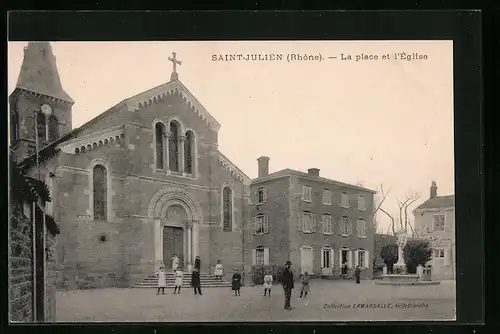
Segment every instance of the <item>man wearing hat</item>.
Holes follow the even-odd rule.
[[[285,268],[282,275],[282,282],[284,290],[285,298],[285,308],[287,310],[291,310],[290,301],[292,289],[294,288],[294,282],[293,273],[291,269],[291,263],[290,261],[286,261],[285,266]]]

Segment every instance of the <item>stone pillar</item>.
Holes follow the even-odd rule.
[[[384,277],[386,274],[387,276],[387,266],[383,266],[382,270],[383,272]]]
[[[195,258],[197,256],[199,256],[199,222],[194,222],[193,227],[193,238],[192,236],[193,244],[193,258]]]
[[[185,136],[179,136],[179,141],[178,145],[179,153],[179,172],[183,174],[184,174],[184,142],[186,138]]]
[[[160,219],[155,219],[154,222],[154,248],[155,252],[154,259],[154,268],[157,272],[161,266],[164,266],[163,259],[163,227]]]
[[[165,170],[168,172],[166,173],[170,173],[170,165],[169,158],[170,140],[169,140],[171,135],[169,131],[168,133],[168,128],[165,133],[165,139],[166,145],[164,146],[165,148],[165,154],[164,152],[165,160]]]
[[[193,233],[192,229],[191,224],[189,224],[187,229],[188,231],[188,263],[189,271],[191,271],[191,269],[193,262],[193,255],[192,248],[193,243],[192,239],[193,237]]]

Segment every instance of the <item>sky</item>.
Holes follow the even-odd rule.
[[[439,195],[454,194],[453,91],[453,41],[341,41],[200,42],[51,42],[64,89],[73,99],[73,127],[80,126],[119,102],[170,80],[173,65],[168,59],[175,51],[182,64],[176,68],[180,80],[222,126],[219,133],[219,150],[251,178],[257,177],[257,157],[270,156],[270,172],[288,168],[304,171],[311,167],[320,168],[320,176],[347,183],[358,184],[374,190],[390,190],[383,207],[388,212],[398,215],[397,201],[414,192],[422,195],[413,208],[428,199],[431,181],[436,181]],[[8,42],[8,93],[14,90],[22,61],[24,42]],[[213,61],[211,56],[227,54],[283,54],[283,60],[267,61]],[[322,60],[286,61],[289,54],[315,55]],[[389,219],[379,212],[377,219],[380,233],[388,231]],[[401,52],[425,59],[395,60],[394,55]],[[382,59],[382,55],[389,55],[389,59]]]

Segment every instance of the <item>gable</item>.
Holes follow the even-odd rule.
[[[153,104],[174,94],[179,94],[188,106],[190,111],[204,121],[212,131],[218,131],[221,126],[218,122],[200,103],[179,80],[174,80],[161,85],[122,101],[83,125],[80,128],[83,133],[90,133],[96,130],[103,130],[106,128],[123,125],[134,117],[134,113],[139,113]]]

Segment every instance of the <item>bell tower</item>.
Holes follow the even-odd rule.
[[[63,90],[56,63],[56,59],[49,42],[29,42],[24,49],[24,56],[16,87],[9,97],[10,123],[10,147],[15,153],[15,157],[19,161],[33,154],[35,150],[35,134],[37,131],[39,149],[63,136],[72,130],[72,107],[74,102],[68,94]],[[38,127],[35,132],[35,123]]]

